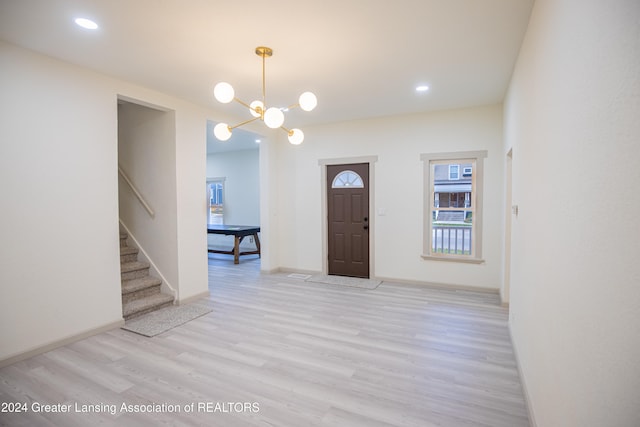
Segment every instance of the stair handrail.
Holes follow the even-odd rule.
[[[150,216],[153,218],[155,217],[155,212],[146,201],[140,192],[136,187],[128,176],[124,171],[120,164],[118,164],[118,169],[119,173],[131,189],[139,201],[143,206]]]

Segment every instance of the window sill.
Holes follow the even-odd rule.
[[[454,262],[458,263],[477,264],[484,264],[486,260],[475,258],[465,258],[438,256],[429,255],[421,254],[421,258],[425,260],[437,261]]]

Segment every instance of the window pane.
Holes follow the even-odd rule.
[[[452,180],[458,180],[459,178],[459,165],[456,165],[453,164],[449,165],[449,179]]]
[[[332,188],[343,188],[347,187],[358,188],[363,188],[364,184],[362,179],[359,174],[353,171],[347,170],[338,174],[334,179],[332,183]]]
[[[224,224],[224,212],[223,197],[224,191],[223,182],[216,181],[207,183],[207,188],[209,197],[208,222],[210,224]]]
[[[474,199],[473,189],[475,161],[459,160],[445,161],[439,160],[432,162],[430,167],[431,175],[430,180],[432,184],[431,217],[432,222],[431,227],[430,246],[433,254],[458,255],[465,255],[470,256],[474,254],[472,237],[474,236],[473,221]]]
[[[431,238],[432,246],[432,252],[438,254],[465,255],[472,255],[472,238],[473,234],[472,213],[463,211],[442,211],[432,210],[432,234]]]

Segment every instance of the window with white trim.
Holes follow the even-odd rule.
[[[422,154],[424,174],[424,217],[423,258],[439,260],[482,263],[482,198],[483,176],[483,160],[487,155],[486,151],[439,153]]]

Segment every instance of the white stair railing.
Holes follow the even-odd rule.
[[[140,192],[132,182],[119,164],[118,169],[120,175],[128,185],[131,189],[139,201],[151,217],[154,218],[155,214],[154,211],[146,201]]]

